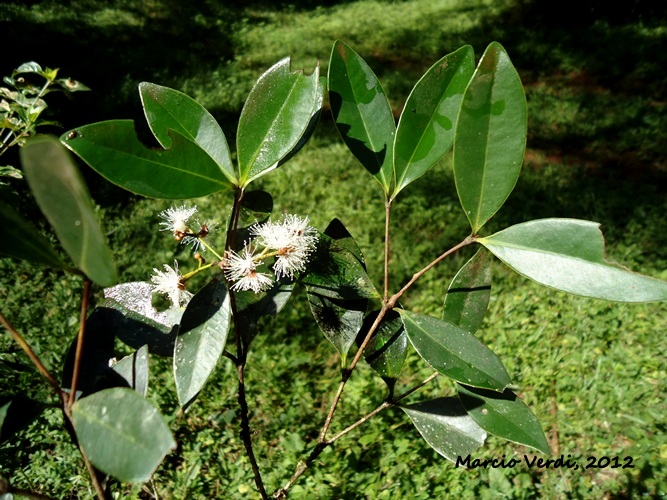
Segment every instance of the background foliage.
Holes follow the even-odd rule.
[[[667,280],[666,164],[663,149],[667,131],[666,7],[639,0],[615,7],[595,0],[561,2],[553,6],[531,1],[478,1],[236,2],[118,1],[75,0],[6,2],[0,8],[0,29],[14,45],[3,57],[3,75],[27,59],[60,69],[93,89],[70,100],[55,98],[49,109],[67,129],[102,119],[137,117],[140,112],[137,84],[147,80],[185,91],[208,108],[232,137],[243,101],[258,75],[280,58],[291,54],[294,67],[312,68],[317,58],[324,67],[333,40],[340,37],[362,54],[379,77],[397,115],[417,78],[439,57],[468,42],[479,51],[493,39],[504,44],[526,87],[529,108],[528,153],[517,187],[502,210],[489,223],[488,232],[537,217],[576,217],[602,222],[609,257],[643,273]],[[633,455],[637,469],[531,470],[522,465],[512,469],[462,471],[447,463],[418,438],[393,437],[394,430],[412,427],[400,410],[392,410],[367,424],[320,457],[324,465],[311,471],[291,493],[345,498],[433,497],[466,493],[485,498],[502,493],[514,498],[658,495],[667,493],[667,440],[665,430],[667,378],[664,304],[615,305],[548,291],[496,265],[490,312],[479,336],[503,359],[523,398],[543,424],[555,452],[575,457]],[[338,379],[338,358],[311,321],[304,294],[256,339],[247,376],[260,461],[274,466],[264,472],[268,487],[278,487],[322,422],[312,414],[325,410]],[[126,491],[128,497],[208,498],[225,494],[241,498],[252,491],[252,478],[237,433],[233,366],[224,360],[188,414],[179,414],[168,361],[152,357],[153,373],[165,373],[149,381],[151,396],[168,418],[180,446],[157,471],[153,483]],[[320,230],[334,217],[340,217],[362,247],[371,275],[379,282],[382,255],[375,251],[383,233],[382,201],[355,159],[348,154],[326,112],[313,140],[289,165],[257,184],[273,194],[279,212],[306,213]],[[0,261],[0,298],[3,310],[50,367],[58,365],[75,332],[78,310],[77,279],[6,259]],[[446,157],[428,176],[407,187],[394,211],[394,282],[405,281],[415,270],[413,266],[457,242],[468,230],[456,198],[450,157]],[[156,214],[168,204],[133,197],[107,185],[86,169],[123,281],[147,279],[153,266],[187,254],[158,235]],[[15,485],[38,490],[56,497],[89,497],[77,454],[59,428],[60,417],[55,411],[0,448],[0,472],[11,477]],[[441,297],[456,269],[472,255],[464,252],[420,281],[404,301],[410,310],[438,315]],[[383,382],[365,365],[351,380],[340,409],[340,425],[378,404]],[[35,397],[47,394],[7,336],[0,336],[0,380]],[[491,440],[483,458],[522,456],[526,450]],[[202,213],[225,219],[216,207],[230,204],[224,192],[198,204]],[[341,188],[334,194],[318,181],[324,171]],[[428,389],[434,397],[453,390],[443,381]],[[430,373],[409,369],[419,379]],[[8,369],[25,365],[20,376]],[[416,355],[406,361],[416,367]]]

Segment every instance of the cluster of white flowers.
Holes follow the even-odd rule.
[[[151,278],[152,288],[152,292],[162,293],[168,296],[175,307],[180,307],[186,304],[193,295],[186,290],[181,278],[181,274],[179,270],[177,261],[174,261],[174,266],[173,268],[165,264],[164,267],[165,271],[161,271],[156,268],[153,269],[154,273]]]
[[[294,274],[305,270],[310,255],[315,248],[317,241],[317,234],[315,229],[308,225],[308,217],[301,218],[294,215],[286,215],[281,223],[268,222],[251,227],[250,234],[255,237],[251,243],[246,245],[240,254],[233,252],[228,252],[222,266],[229,281],[233,282],[232,289],[236,291],[251,290],[256,293],[266,290],[273,285],[274,279],[269,274],[258,272],[257,267],[261,265],[266,258],[274,257],[273,271],[277,280],[283,277],[294,278]]]
[[[256,224],[250,228],[251,242],[247,244],[240,253],[228,250],[222,258],[212,249],[213,253],[222,259],[218,264],[224,271],[226,277],[232,284],[231,289],[235,291],[253,290],[256,294],[269,289],[275,281],[284,278],[294,279],[295,273],[304,271],[309,258],[317,243],[317,232],[309,223],[308,217],[303,218],[293,215],[286,215],[281,222],[273,223]],[[190,207],[184,206],[172,207],[160,213],[162,230],[172,232],[175,238],[183,243],[192,244],[194,249],[206,247],[201,241],[208,233],[209,229],[206,225],[193,222],[198,228],[196,232],[191,228],[190,220],[198,210],[196,206]],[[152,292],[166,294],[175,307],[184,307],[193,295],[185,290],[185,281],[198,271],[193,271],[184,278],[178,269],[178,264],[175,260],[173,268],[164,264],[164,271],[155,268],[151,281]],[[273,275],[258,270],[265,260],[273,258]],[[199,255],[195,257],[200,260],[200,267],[203,260]]]

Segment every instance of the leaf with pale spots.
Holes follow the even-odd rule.
[[[459,397],[468,414],[473,418],[478,425],[491,434],[533,448],[546,454],[550,454],[550,448],[538,420],[532,412],[511,390],[507,389],[502,393],[467,386],[458,384],[458,391]]]
[[[427,443],[441,455],[451,461],[456,462],[457,457],[466,456],[482,446],[487,436],[486,432],[468,415],[458,399],[450,397],[451,398],[440,398],[400,407],[406,413]]]

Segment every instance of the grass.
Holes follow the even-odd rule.
[[[464,43],[473,43],[478,54],[491,39],[501,40],[521,73],[530,103],[529,148],[522,175],[506,206],[490,221],[488,232],[537,217],[575,217],[602,222],[609,258],[647,274],[667,280],[666,200],[664,188],[665,99],[664,52],[655,50],[666,34],[655,15],[620,23],[613,8],[598,8],[598,17],[566,24],[564,18],[528,2],[373,2],[365,0],[318,8],[239,8],[226,18],[217,2],[204,2],[199,13],[166,1],[149,3],[115,2],[103,8],[92,2],[74,2],[58,10],[49,1],[7,11],[14,25],[30,31],[47,61],[16,51],[17,64],[29,59],[56,66],[100,91],[92,100],[61,104],[71,125],[137,113],[136,86],[140,77],[186,90],[209,106],[232,138],[235,116],[253,80],[267,67],[289,53],[297,66],[312,67],[315,58],[326,60],[333,38],[344,38],[373,65],[397,111],[420,74],[436,59]],[[496,264],[491,305],[479,337],[501,357],[522,397],[538,417],[556,453],[569,454],[583,467],[588,456],[634,456],[634,469],[533,470],[523,464],[511,469],[457,469],[429,448],[399,409],[389,410],[365,424],[327,451],[291,492],[294,498],[429,498],[452,497],[569,498],[658,496],[667,494],[666,372],[665,309],[661,304],[622,305],[579,298],[543,288]],[[338,379],[337,355],[312,322],[303,294],[297,294],[283,313],[254,340],[247,377],[257,452],[268,489],[280,486],[315,439]],[[149,395],[166,417],[179,443],[147,485],[122,486],[122,498],[253,498],[253,480],[238,432],[235,374],[228,360],[223,358],[195,404],[185,415],[178,414],[170,360],[153,356]],[[341,219],[358,241],[376,284],[381,278],[382,201],[377,185],[345,149],[326,115],[310,144],[289,163],[257,184],[274,195],[275,211],[307,214],[320,230],[335,216]],[[79,283],[74,277],[5,259],[0,261],[2,309],[55,374],[77,326]],[[392,288],[397,289],[424,263],[468,234],[454,188],[449,157],[401,193],[392,220]],[[17,485],[61,498],[92,498],[82,463],[62,429],[59,412],[47,409],[46,416],[0,447],[0,471]],[[89,175],[123,281],[146,280],[152,268],[188,254],[157,232],[156,213],[170,205],[167,201],[136,199],[104,186],[94,175]],[[384,396],[383,382],[364,365],[350,380],[333,430],[339,430],[379,403]],[[469,254],[445,260],[405,297],[406,308],[438,315],[449,280]],[[49,393],[7,336],[0,336],[0,375],[4,386],[46,400]],[[529,450],[491,437],[479,458],[522,457]],[[197,201],[201,213],[224,222],[231,201],[228,193]],[[431,372],[412,352],[404,369],[399,390],[427,377]],[[450,383],[440,379],[412,397],[411,402],[453,392]],[[106,68],[86,59],[83,43],[100,44],[99,57],[110,56]],[[74,48],[74,56],[43,45],[50,35]],[[76,25],[95,29],[92,40],[71,38]],[[172,52],[155,51],[155,45],[166,41]],[[186,34],[194,25],[201,26],[200,37]],[[439,29],[423,30],[427,18]],[[132,44],[136,51],[119,57]],[[169,24],[179,14],[184,22]]]

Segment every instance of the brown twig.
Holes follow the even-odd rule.
[[[38,370],[56,392],[61,399],[63,399],[63,392],[58,382],[49,372],[27,342],[23,338],[12,326],[0,311],[0,323],[5,327],[12,337],[26,354]]]
[[[385,240],[384,263],[384,286],[383,303],[387,303],[389,296],[389,268],[390,246],[390,241],[389,237],[390,233],[390,221],[392,200],[388,198],[385,203]]]
[[[252,444],[249,411],[245,390],[244,371],[247,358],[247,350],[243,340],[237,313],[237,306],[234,292],[230,289],[230,302],[235,333],[235,341],[237,350],[236,357],[229,353],[228,357],[234,361],[237,368],[238,388],[237,398],[241,413],[241,425],[240,436],[244,444],[248,458],[250,462],[256,486],[263,500],[268,498],[257,460],[255,456]],[[229,227],[227,232],[226,251],[234,248],[241,208],[241,204],[244,194],[243,188],[237,188]]]
[[[424,274],[445,258],[463,247],[472,243],[476,240],[473,236],[469,236],[459,243],[445,252],[418,272],[414,274],[410,281],[398,292],[386,301],[359,348],[349,368],[343,372],[342,379],[335,395],[321,432],[319,442],[326,442],[326,434],[330,426],[334,414],[343,392],[345,386],[350,377],[352,372],[361,358],[364,350],[383,319],[387,312],[395,307],[400,297]]]
[[[77,337],[77,342],[71,383],[70,386],[70,392],[67,404],[68,408],[71,408],[75,401],[76,397],[76,391],[79,375],[84,341],[86,321],[89,301],[91,281],[86,277],[84,280],[83,293],[82,297],[79,321],[79,329]]]
[[[58,382],[49,372],[22,336],[15,330],[2,313],[0,313],[0,323],[4,326],[30,359],[39,371],[56,392],[61,400],[62,404],[63,413],[68,421],[69,425],[73,428],[71,412],[71,404],[68,400],[75,391],[71,391],[69,396],[63,391]],[[80,452],[90,476],[91,481],[99,499],[103,500],[106,498],[105,493],[97,477],[97,472],[94,467],[90,462],[83,449],[79,446]],[[84,284],[84,290],[88,289]]]

